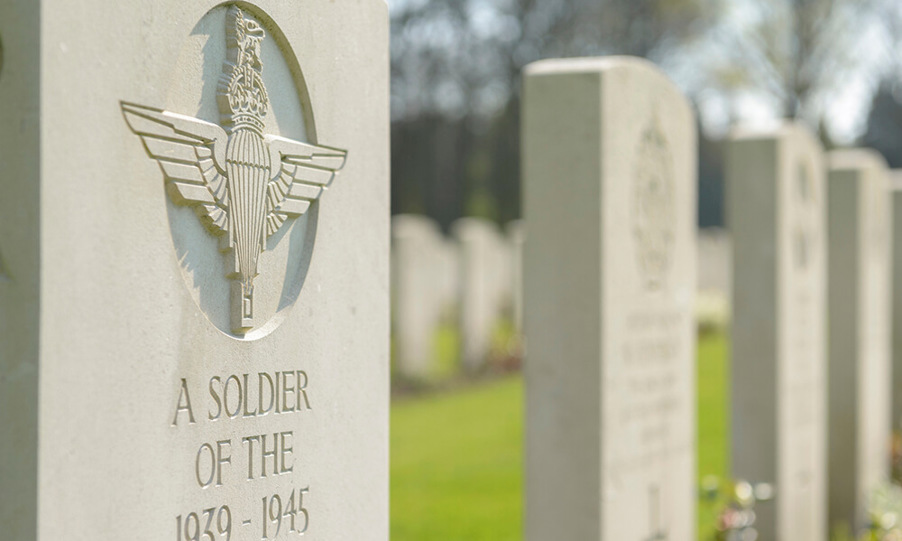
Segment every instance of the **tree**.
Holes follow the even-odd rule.
[[[881,153],[892,168],[902,167],[902,94],[899,83],[884,80],[872,100],[866,131],[861,140],[862,145],[873,148]]]
[[[423,212],[435,217],[444,225],[464,213],[484,215],[502,222],[519,217],[519,83],[521,70],[527,63],[544,58],[606,54],[633,54],[663,61],[678,53],[680,46],[700,36],[718,20],[720,0],[412,0],[394,5],[392,14],[393,212]]]
[[[860,68],[860,39],[879,6],[877,0],[749,0],[735,5],[713,36],[711,47],[718,52],[712,59],[712,78],[709,82],[731,96],[740,91],[752,92],[770,99],[775,106],[776,117],[798,118],[808,123],[815,132],[819,131],[823,119],[825,98],[830,91],[840,86],[853,70]]]

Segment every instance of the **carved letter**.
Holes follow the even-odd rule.
[[[219,376],[215,376],[210,379],[209,385],[209,390],[211,395],[217,406],[217,411],[214,417],[213,413],[208,413],[208,417],[210,421],[216,420],[220,417],[222,410],[222,404],[219,395],[216,390],[214,386],[214,381],[219,384],[221,389],[221,380]]]
[[[257,411],[248,411],[248,405],[250,392],[250,388],[248,382],[249,374],[243,374],[244,389],[243,404],[243,417],[253,417],[257,415]]]
[[[281,439],[281,450],[280,454],[281,458],[281,465],[278,472],[280,474],[293,472],[293,461],[291,466],[286,467],[286,455],[293,453],[293,445],[287,440],[293,436],[293,432],[290,431],[280,433]]]
[[[282,389],[282,412],[291,412],[295,411],[294,406],[288,407],[288,395],[293,394],[295,390],[293,383],[289,383],[288,378],[296,376],[293,371],[286,371],[282,373],[283,384]]]
[[[302,411],[301,400],[302,396],[307,410],[311,409],[306,390],[308,383],[308,377],[305,371],[297,371],[297,411]],[[303,376],[303,385],[301,382]]]
[[[172,423],[172,426],[177,426],[178,414],[183,411],[187,411],[189,418],[189,424],[194,424],[195,422],[188,389],[186,379],[182,377],[179,397],[177,402],[177,406]],[[183,396],[184,398],[184,405],[183,402]]]
[[[273,380],[269,374],[264,372],[258,373],[259,391],[259,414],[264,415],[272,411],[275,403],[275,392]],[[264,378],[267,380],[270,392],[270,403],[265,409],[263,406],[263,392],[264,386],[263,382]]]

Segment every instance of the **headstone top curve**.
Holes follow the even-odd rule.
[[[645,73],[651,78],[660,79],[653,84],[660,84],[666,87],[675,95],[680,97],[688,105],[688,101],[674,81],[657,65],[647,59],[625,55],[613,55],[615,56],[551,59],[541,60],[528,64],[523,71],[525,77],[539,77],[549,75],[576,74],[613,74],[621,71]]]
[[[806,139],[808,144],[815,144],[822,149],[822,145],[812,130],[805,125],[794,121],[784,120],[773,126],[763,127],[740,126],[732,130],[729,137],[730,140],[740,141],[751,140],[764,140],[795,136]]]
[[[887,165],[885,158],[877,151],[869,148],[848,148],[831,151],[828,156],[829,165],[830,169],[838,170],[885,169]]]

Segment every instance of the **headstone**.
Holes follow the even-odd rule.
[[[460,249],[458,243],[453,239],[443,236],[438,247],[437,255],[438,259],[436,275],[434,284],[441,308],[441,319],[443,323],[456,322],[455,317],[457,310],[460,294]]]
[[[442,289],[437,286],[437,278],[441,275],[445,262],[443,258],[444,240],[436,223],[424,216],[410,215],[398,215],[392,218],[392,252],[393,330],[396,368],[402,376],[421,380],[430,378],[433,358],[433,339],[441,319],[443,307]]]
[[[645,541],[661,539],[683,541],[696,540],[695,419],[695,337],[693,307],[696,278],[696,124],[688,101],[658,69],[646,61],[627,57],[541,61],[526,68],[523,109],[523,159],[525,215],[529,236],[525,249],[525,328],[529,343],[526,362],[526,540],[559,539]]]
[[[713,331],[724,332],[729,321],[732,274],[731,264],[732,242],[728,232],[720,228],[707,228],[699,230],[698,238],[698,265],[696,312],[697,326],[701,332]]]
[[[706,292],[720,296],[729,297],[731,290],[731,284],[732,270],[731,265],[732,243],[730,234],[726,229],[712,227],[699,230],[698,237],[698,275],[697,279],[699,292]]]
[[[828,269],[829,357],[829,431],[828,459],[829,467],[829,522],[832,527],[842,523],[858,531],[865,527],[868,519],[867,502],[872,490],[889,476],[891,410],[891,339],[890,335],[891,295],[890,291],[892,214],[885,161],[876,152],[868,150],[841,150],[829,154],[828,216],[829,228]]]
[[[892,203],[893,225],[892,244],[892,294],[893,298],[892,313],[892,353],[893,357],[892,366],[893,385],[892,390],[892,430],[902,433],[902,170],[891,170],[890,175],[890,184]]]
[[[767,484],[775,487],[775,499],[756,504],[756,528],[763,540],[827,540],[826,393],[826,219],[826,173],[822,146],[807,129],[789,122],[775,131],[736,133],[727,149],[728,218],[733,242],[733,299],[731,375],[732,381],[732,478]]]
[[[196,540],[289,539],[302,534],[313,539],[388,539],[389,262],[388,14],[381,0],[345,3],[326,0],[249,2],[107,1],[14,0],[0,3],[0,27],[4,59],[0,82],[0,247],[4,269],[0,284],[0,523],[3,539],[145,539]]]
[[[5,412],[0,423],[0,524],[4,537],[27,540],[37,539],[38,494],[39,382],[39,329],[41,318],[41,227],[39,170],[41,166],[40,66],[41,40],[39,9],[26,0],[0,3],[0,133],[0,290],[0,411]]]
[[[510,305],[514,327],[518,333],[522,333],[523,327],[523,251],[526,240],[525,224],[521,219],[507,223],[506,232],[511,254],[510,297]]]
[[[459,244],[460,284],[459,323],[462,363],[468,371],[478,371],[484,366],[491,349],[493,332],[501,316],[503,293],[503,280],[507,278],[503,241],[500,231],[495,224],[484,219],[468,217],[457,220],[451,228]]]
[[[892,421],[892,430],[902,433],[902,170],[894,169],[890,174],[890,189],[892,194],[893,218],[893,281],[892,285],[893,293],[892,321],[893,351],[893,379],[892,398],[893,402]]]

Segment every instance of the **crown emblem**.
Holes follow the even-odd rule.
[[[348,152],[336,148],[314,145],[264,133],[264,121],[270,103],[262,78],[261,45],[265,37],[264,28],[233,5],[226,16],[227,55],[217,89],[217,100],[221,115],[222,126],[191,117],[132,103],[120,102],[128,127],[141,138],[147,154],[161,167],[168,195],[175,204],[192,207],[209,232],[217,237],[230,262],[226,276],[231,279],[231,328],[237,334],[243,334],[254,328],[254,279],[259,273],[258,262],[267,238],[279,230],[288,220],[303,215],[320,196],[344,164]]]
[[[660,289],[672,265],[674,242],[673,230],[676,219],[674,201],[673,161],[668,142],[661,128],[658,117],[656,113],[650,124],[642,133],[637,150],[637,159],[633,174],[633,211],[632,215],[633,227],[633,235],[639,269],[647,289],[655,290]]]

